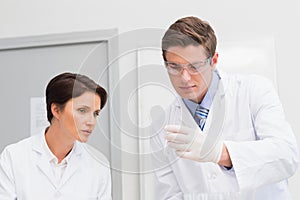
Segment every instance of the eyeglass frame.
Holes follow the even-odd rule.
[[[168,72],[169,73],[173,75],[179,75],[184,70],[182,69],[186,69],[189,73],[194,75],[197,74],[201,73],[201,69],[202,70],[206,67],[208,63],[211,64],[212,58],[213,57],[209,57],[204,61],[200,61],[192,64],[190,63],[184,64],[180,64],[172,62],[164,61],[165,66]],[[178,68],[177,69],[167,66],[170,64],[172,64],[178,66]],[[189,70],[193,69],[191,68],[195,68],[195,72]],[[200,66],[196,67],[195,66],[195,64],[200,64]]]

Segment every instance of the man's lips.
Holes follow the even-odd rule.
[[[193,85],[190,85],[192,86],[179,86],[180,89],[187,90],[192,89],[197,86]]]

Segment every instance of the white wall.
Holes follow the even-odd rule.
[[[183,1],[176,0],[170,1],[162,0],[142,1],[138,0],[126,1],[72,0],[28,0],[24,1],[10,0],[0,0],[0,38],[58,33],[90,30],[112,28],[118,28],[121,33],[137,29],[148,28],[160,28],[164,29],[178,18],[189,15],[195,15],[210,22],[214,28],[220,41],[233,40],[237,38],[245,39],[249,37],[254,38],[266,37],[270,36],[275,38],[275,42],[277,63],[277,77],[278,89],[287,117],[293,128],[299,144],[300,144],[300,123],[298,122],[297,111],[300,111],[300,96],[298,86],[300,85],[298,57],[299,59],[300,33],[299,23],[300,19],[300,4],[298,0],[275,1],[273,0],[252,0],[247,2],[238,0],[216,1],[218,0],[199,0]],[[300,191],[296,189],[300,182],[300,169],[290,182],[290,187],[295,200],[300,198]],[[136,176],[126,175],[123,180],[124,184],[137,184],[138,179]],[[133,191],[124,190],[124,199],[132,199],[136,198]],[[126,73],[126,69],[121,67],[121,75]],[[137,147],[132,147],[135,152]]]

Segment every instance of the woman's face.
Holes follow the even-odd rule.
[[[73,139],[77,140],[81,142],[86,142],[94,129],[96,123],[96,119],[100,112],[101,99],[98,94],[92,92],[86,91],[81,96],[70,99],[66,104],[64,109],[59,113],[59,125],[62,131],[69,137]]]

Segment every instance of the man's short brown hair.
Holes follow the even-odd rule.
[[[217,40],[214,31],[207,21],[206,22],[196,17],[186,17],[178,20],[169,27],[162,39],[162,45],[163,57],[166,61],[165,55],[166,51],[171,47],[177,46],[186,47],[190,45],[198,46],[202,45],[205,50],[208,58],[214,56],[217,44]]]

